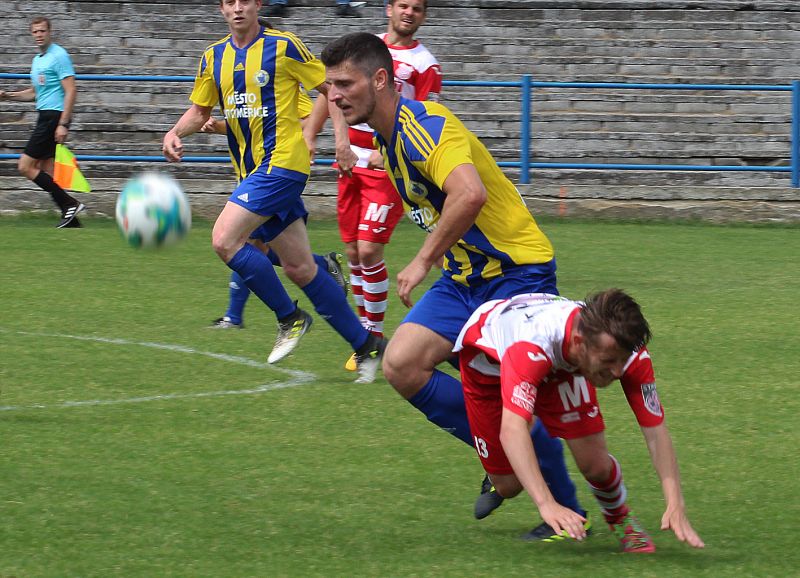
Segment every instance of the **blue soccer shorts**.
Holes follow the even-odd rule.
[[[242,180],[230,196],[228,200],[251,212],[270,218],[251,234],[251,238],[256,238],[268,243],[276,237],[292,223],[299,218],[306,220],[308,215],[301,196],[308,178],[307,175],[290,171],[275,171],[267,173],[267,167],[263,165]]]
[[[283,217],[274,216],[257,228],[250,234],[249,238],[259,240],[264,243],[268,244],[293,222],[301,217],[306,224],[309,217],[301,199],[299,205]]]
[[[412,308],[401,323],[414,323],[424,326],[454,343],[464,325],[475,310],[485,302],[495,299],[505,299],[521,293],[543,293],[558,294],[556,279],[556,264],[554,259],[546,263],[538,265],[529,265],[515,269],[476,287],[468,287],[444,277],[437,280]]]

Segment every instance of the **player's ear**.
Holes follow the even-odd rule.
[[[385,89],[388,83],[388,72],[383,68],[379,68],[373,77],[373,81],[376,89],[381,90]]]
[[[586,345],[586,339],[584,335],[574,326],[570,338],[571,344],[576,348],[582,347]]]

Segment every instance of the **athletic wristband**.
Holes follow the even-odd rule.
[[[60,126],[64,127],[68,129],[70,128],[70,122],[60,122],[59,125]]]

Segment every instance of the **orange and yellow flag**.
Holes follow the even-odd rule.
[[[90,192],[91,188],[88,182],[79,169],[74,155],[65,145],[57,144],[56,149],[53,180],[62,188],[80,192]]]

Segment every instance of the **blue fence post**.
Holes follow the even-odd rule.
[[[800,187],[800,80],[794,80],[792,83],[792,121],[791,144],[791,183],[792,187],[796,188]]]
[[[520,184],[529,184],[530,180],[530,139],[531,141],[530,128],[531,98],[532,79],[531,75],[523,75],[521,85],[521,104],[520,137]]]

